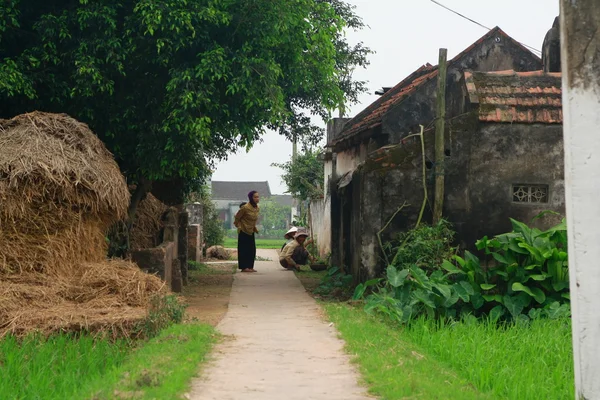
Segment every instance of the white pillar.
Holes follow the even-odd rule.
[[[561,54],[562,58],[566,200],[569,247],[569,260],[575,372],[576,399],[600,399],[600,2],[596,0],[561,0]]]

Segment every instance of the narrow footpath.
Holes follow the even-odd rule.
[[[202,372],[202,377],[193,382],[189,398],[195,400],[361,400],[369,399],[364,388],[358,385],[359,376],[342,349],[343,343],[337,336],[336,329],[324,320],[319,306],[306,292],[293,272],[283,270],[277,262],[278,256],[275,250],[259,250],[259,256],[273,260],[256,263],[257,273],[235,273],[228,312],[217,328],[223,334],[229,336],[213,351],[213,358]]]

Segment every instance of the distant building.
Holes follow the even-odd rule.
[[[234,216],[239,209],[239,205],[243,202],[248,202],[247,194],[255,189],[259,193],[263,201],[269,199],[290,208],[290,213],[288,222],[288,226],[296,214],[293,209],[293,199],[291,195],[272,195],[268,181],[256,182],[226,181],[212,181],[210,186],[213,201],[219,214],[219,218],[226,229],[234,229]]]

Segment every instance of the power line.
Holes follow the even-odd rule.
[[[465,19],[489,31],[492,29],[456,11],[442,4],[435,0],[430,0],[430,1],[439,6]],[[540,54],[541,55],[541,51],[533,47],[521,42],[517,42],[519,43],[530,50]]]

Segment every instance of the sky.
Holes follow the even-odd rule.
[[[373,93],[384,86],[394,86],[404,78],[425,63],[437,64],[439,47],[448,48],[448,59],[452,58],[485,34],[487,30],[427,0],[345,0],[356,6],[356,12],[369,27],[361,31],[348,33],[348,39],[351,43],[362,42],[377,53],[370,56],[370,65],[365,69],[355,71],[355,79],[368,81],[369,92],[360,97],[360,103],[350,107],[349,116],[355,115],[378,98]],[[500,2],[489,0],[436,0],[442,4],[489,28],[498,26],[515,39],[540,51],[545,36],[559,12],[559,0],[504,0]],[[281,179],[281,170],[270,165],[287,161],[291,158],[292,144],[276,132],[270,132],[248,152],[242,149],[217,165],[212,180],[231,181],[268,181],[272,194],[283,194],[287,190]]]

